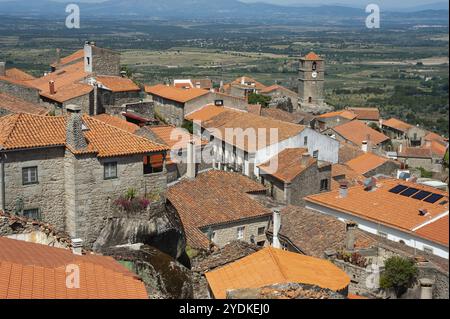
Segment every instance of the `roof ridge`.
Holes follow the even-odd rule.
[[[280,263],[278,256],[276,256],[275,251],[276,248],[269,246],[268,249],[269,255],[275,263],[280,273],[284,280],[284,281],[288,281],[288,277],[283,270]]]
[[[9,133],[7,130],[7,133],[3,142],[3,143],[3,147],[7,142],[12,133],[15,128],[22,113],[17,113],[19,114],[14,113],[9,115],[8,115],[0,119],[0,122],[5,121],[5,123],[7,119],[12,118],[12,123],[10,123],[10,127],[5,127],[10,130],[9,131]],[[2,144],[0,144],[1,147],[2,145]]]

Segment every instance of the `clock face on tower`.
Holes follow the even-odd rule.
[[[313,79],[314,78],[317,78],[318,74],[315,70],[312,74]]]

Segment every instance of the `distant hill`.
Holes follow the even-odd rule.
[[[101,3],[80,3],[82,17],[90,18],[97,17],[105,18],[110,17],[121,17],[125,19],[138,18],[183,19],[237,20],[242,19],[260,20],[265,22],[278,21],[299,21],[306,17],[310,21],[322,21],[326,23],[333,21],[345,19],[364,19],[367,15],[363,9],[343,6],[290,7],[263,3],[244,3],[237,0],[111,0]],[[43,16],[57,16],[66,15],[64,3],[47,0],[40,1],[26,1],[0,2],[0,15]],[[433,18],[437,16],[441,19],[448,19],[448,13],[441,11],[425,11],[417,13],[397,13],[396,18],[404,14],[409,18],[416,16],[421,19],[428,17]]]

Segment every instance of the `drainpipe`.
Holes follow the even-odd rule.
[[[5,204],[6,198],[6,194],[5,175],[5,156],[3,152],[0,152],[0,201],[1,205],[0,208],[4,213],[6,209],[6,202]]]

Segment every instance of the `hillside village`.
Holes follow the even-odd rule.
[[[229,83],[200,79],[173,79],[168,83],[150,84],[136,83],[121,67],[120,53],[86,42],[83,48],[64,58],[55,48],[55,61],[39,79],[0,61],[0,274],[0,298],[72,298],[267,299],[384,299],[393,298],[448,299],[449,218],[448,139],[414,124],[383,116],[377,107],[334,109],[324,98],[326,58],[311,52],[299,58],[299,78],[297,92],[273,82],[266,86],[246,74]],[[406,287],[389,286],[383,278],[394,258],[412,263],[416,273]],[[75,263],[85,272],[79,290],[66,287],[63,265]],[[50,289],[44,288],[45,282],[54,283]]]

